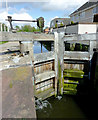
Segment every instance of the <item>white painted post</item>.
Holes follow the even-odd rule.
[[[2,22],[1,24],[1,33],[2,31]]]
[[[90,56],[90,58],[91,60],[94,52],[93,49],[97,47],[96,44],[97,46],[96,41],[97,40],[94,41],[90,40],[90,41],[89,45],[90,43],[89,48],[90,46],[89,50]]]
[[[7,31],[9,32],[9,27],[7,27]]]
[[[6,32],[6,26],[4,24],[4,32]]]

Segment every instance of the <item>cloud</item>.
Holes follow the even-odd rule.
[[[10,15],[14,18],[12,19],[19,19],[24,20],[22,19],[26,20],[29,19],[27,20],[31,20],[33,19],[31,15],[28,14],[28,11],[32,9],[30,8],[34,8],[34,7],[39,9],[44,12],[51,11],[51,12],[54,11],[61,11],[64,16],[68,16],[67,12],[68,14],[69,12],[69,14],[74,11],[79,7],[84,4],[84,3],[88,1],[89,0],[31,0],[33,1],[27,0],[29,1],[25,0],[25,2],[27,2],[24,7],[25,8],[22,8],[19,10],[16,9],[16,5],[21,4],[22,6],[22,2],[24,2],[24,0],[23,1],[21,0],[20,1],[20,2],[16,0],[17,2],[18,3],[14,2],[8,2],[8,9],[9,13],[13,11],[14,12],[10,14],[6,14],[8,13],[6,12],[2,9],[2,11],[0,8],[1,13],[0,11],[0,21],[3,21],[4,23],[8,23],[8,22],[4,20],[6,19],[8,15]],[[16,24],[20,25],[29,24],[37,26],[33,23],[29,23],[19,22],[13,22],[14,25],[18,25]],[[45,26],[49,26],[50,23],[48,18],[45,23]],[[53,19],[59,17],[57,16],[55,17],[50,19],[50,21]],[[6,8],[6,6],[5,2],[3,6],[3,3],[1,7],[5,6]],[[65,14],[64,12],[65,10]]]
[[[4,12],[0,12],[0,22],[4,23],[9,26],[9,22],[4,19],[7,19],[7,16],[12,16],[12,19],[27,20],[33,20],[32,15],[31,17],[28,13],[24,12],[19,14],[19,13],[8,14],[6,11],[2,11]],[[16,21],[18,22],[12,22],[14,27],[16,25],[21,26],[25,24],[29,24],[32,25],[32,23],[28,22],[22,22]]]
[[[6,23],[5,18],[6,20],[8,15],[6,11],[0,11],[0,22]]]
[[[89,0],[50,0],[50,1],[43,4],[42,2],[43,6],[42,4],[42,10],[47,11],[52,11],[55,10],[53,11],[59,10],[63,10],[70,9],[72,7],[76,7],[74,6],[79,7],[83,4]]]
[[[35,5],[35,7],[39,7],[44,11],[53,11],[60,10],[64,10],[68,8],[69,9],[71,9],[71,7],[79,7],[83,4],[89,0],[18,0],[14,0],[14,2],[11,0],[7,0],[8,1],[8,3],[7,1],[8,6],[13,7],[18,4],[28,3],[32,4],[33,8]],[[6,1],[5,3],[6,0],[4,0],[3,1],[5,2],[2,2],[2,7],[6,7]],[[98,1],[96,0],[91,0],[90,1]],[[25,9],[27,8],[28,10],[28,5]],[[39,5],[40,3],[40,7]]]

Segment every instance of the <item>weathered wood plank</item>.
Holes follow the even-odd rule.
[[[50,34],[39,33],[39,34],[32,33],[22,32],[15,33],[9,32],[0,32],[0,41],[13,41],[11,42],[16,41],[33,41],[31,40],[36,41],[54,41],[54,35]]]
[[[55,80],[55,95],[59,94],[63,94],[63,71],[64,61],[63,63],[64,57],[64,43],[62,39],[64,35],[64,33],[59,33],[55,32],[55,42],[54,46],[55,52],[55,75],[56,73]]]
[[[67,41],[65,41],[65,43],[69,43],[73,44],[74,42],[74,44],[78,43],[81,44],[90,45],[90,40],[82,40],[84,41],[80,40],[71,40],[73,41],[69,40]]]
[[[55,59],[54,58],[54,52],[50,51],[52,52],[45,53],[35,54],[34,57],[34,64],[35,64],[47,61]]]
[[[44,81],[48,79],[50,79],[54,77],[55,77],[55,72],[53,71],[46,71],[46,72],[36,75],[35,78],[36,81],[34,82],[36,83]]]
[[[64,54],[64,59],[68,59],[72,60],[70,59],[79,60],[90,60],[90,53],[89,52],[85,52],[71,51],[65,51]]]
[[[63,38],[64,41],[68,41],[79,40],[84,40],[82,41],[89,40],[98,40],[98,33],[92,33],[90,34],[77,34],[69,35],[65,35]]]
[[[41,98],[43,100],[50,97],[54,95],[55,93],[53,88],[51,88],[47,90],[35,95],[37,98]]]

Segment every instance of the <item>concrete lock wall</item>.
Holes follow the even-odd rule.
[[[20,67],[16,68],[8,69],[1,71],[2,73],[2,118],[36,118],[35,106],[34,93],[33,89],[32,74],[32,69],[29,65],[28,67]]]

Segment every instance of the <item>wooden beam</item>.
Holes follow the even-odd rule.
[[[52,60],[54,60],[54,52],[52,50],[51,52],[45,53],[35,54],[34,57],[34,64],[40,63]]]
[[[90,53],[89,52],[85,52],[71,51],[65,51],[64,54],[64,59],[77,60],[90,60]]]
[[[79,40],[84,40],[82,41],[89,40],[98,40],[98,33],[92,33],[90,34],[77,34],[69,35],[65,35],[63,38],[64,41],[73,41],[76,40],[74,41]]]
[[[50,34],[38,33],[39,34],[31,33],[27,32],[29,33],[23,32],[14,33],[10,32],[0,32],[0,41],[10,41],[14,42],[15,41],[33,41],[31,40],[36,41],[54,41],[54,35]]]

